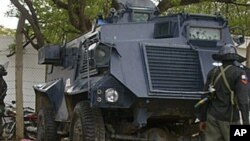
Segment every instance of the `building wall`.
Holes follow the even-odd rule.
[[[237,48],[238,54],[239,54],[244,57],[246,57],[246,48],[250,42],[250,37],[246,37],[245,41],[246,42]]]
[[[34,84],[38,84],[44,82],[45,80],[45,66],[43,65],[38,65],[38,59],[37,52],[34,48],[29,45],[24,49],[23,60],[23,95],[24,107],[29,106],[34,108],[35,106],[35,95],[34,91],[32,87]],[[7,69],[8,73],[4,78],[6,80],[8,87],[7,95],[5,99],[5,103],[9,103],[13,100],[15,100],[15,55],[14,55],[10,57],[6,57],[7,54],[9,54],[8,45],[14,42],[14,37],[6,36],[0,36],[0,64],[4,64],[5,62],[9,61],[9,64]]]

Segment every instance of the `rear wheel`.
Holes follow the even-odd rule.
[[[102,115],[100,109],[96,108],[92,108],[91,109],[90,104],[88,101],[84,101],[79,103],[75,106],[74,111],[73,117],[70,130],[70,140],[73,141],[105,141],[105,129]]]
[[[37,136],[37,140],[40,141],[58,141],[59,139],[56,132],[56,123],[54,119],[54,112],[52,108],[43,108],[39,111],[38,116],[38,123]]]

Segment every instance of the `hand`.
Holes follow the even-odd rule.
[[[204,132],[206,129],[206,123],[205,122],[201,122],[200,121],[199,126],[200,131]]]

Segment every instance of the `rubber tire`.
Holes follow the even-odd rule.
[[[81,101],[83,102],[79,102],[75,107],[70,129],[70,141],[105,141],[105,128],[103,118],[100,109],[96,108],[90,108],[90,103],[87,101]],[[75,132],[77,129],[78,133]]]
[[[54,119],[55,119],[55,114],[53,109],[51,108],[43,108],[39,111],[38,115],[37,128],[37,140],[40,141],[58,141],[59,139],[56,131],[57,127],[56,123]]]

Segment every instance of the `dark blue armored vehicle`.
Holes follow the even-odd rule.
[[[146,5],[142,6],[135,3],[134,5],[122,4],[119,10],[112,10],[109,17],[103,20],[100,16],[91,31],[63,45],[57,45],[45,46],[39,50],[39,64],[47,64],[46,83],[33,86],[35,87],[38,115],[38,140],[46,141],[59,140],[59,136],[69,136],[71,141],[105,141],[116,140],[161,141],[174,141],[178,139],[199,140],[199,136],[195,138],[190,136],[198,132],[195,122],[194,106],[204,92],[203,87],[208,72],[212,67],[213,62],[211,55],[218,51],[226,43],[233,43],[226,20],[217,15],[176,14],[165,16],[157,16],[157,11],[155,7]]]

